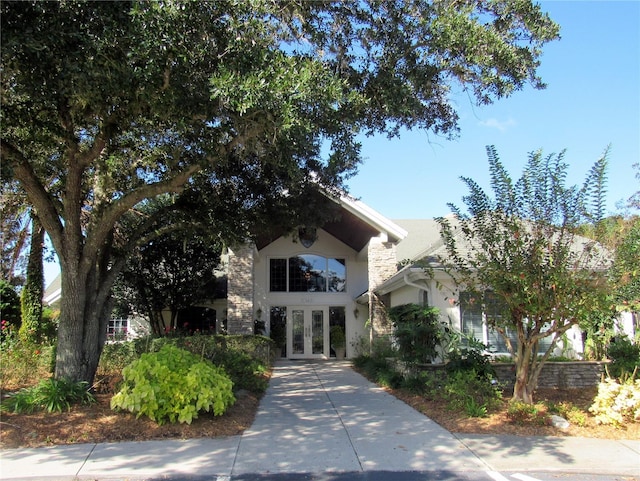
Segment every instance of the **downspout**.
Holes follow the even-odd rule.
[[[429,294],[429,298],[433,297],[431,296],[430,287],[428,286],[422,286],[414,282],[409,280],[408,277],[409,273],[408,272],[404,274],[403,279],[406,285],[417,288],[417,289],[425,291]]]

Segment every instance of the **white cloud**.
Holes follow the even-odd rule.
[[[502,132],[506,131],[513,126],[517,125],[517,123],[513,118],[509,118],[506,120],[502,121],[495,118],[490,118],[479,122],[481,126],[489,128],[494,128]]]

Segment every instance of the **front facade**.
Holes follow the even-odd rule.
[[[396,271],[396,245],[407,234],[403,229],[356,200],[344,196],[334,200],[338,207],[336,219],[319,228],[302,228],[292,235],[283,235],[273,239],[261,239],[254,243],[238,246],[229,250],[228,272],[227,325],[229,334],[251,334],[256,323],[265,326],[267,335],[280,339],[283,355],[291,359],[328,359],[336,355],[331,329],[339,325],[346,337],[346,356],[353,357],[361,339],[387,332],[388,328],[383,319],[372,315],[376,309],[376,302],[368,302],[371,287],[380,284]],[[369,330],[367,319],[375,319]]]

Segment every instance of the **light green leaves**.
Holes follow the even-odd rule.
[[[201,411],[212,411],[214,415],[222,415],[235,401],[232,390],[233,384],[224,371],[207,360],[203,360],[184,350],[171,345],[166,345],[158,352],[143,354],[140,358],[123,369],[124,384],[121,390],[111,398],[111,409],[122,409],[135,413],[138,417],[145,415],[159,424],[167,422],[191,423]]]

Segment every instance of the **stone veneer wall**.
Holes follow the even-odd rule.
[[[386,335],[391,333],[392,327],[391,323],[387,317],[385,308],[380,298],[374,294],[375,289],[387,279],[397,272],[396,259],[396,248],[395,244],[391,242],[387,242],[383,235],[371,239],[368,246],[368,279],[370,298],[370,311],[369,316],[371,321],[373,336],[378,337]]]
[[[538,383],[538,388],[584,388],[596,386],[602,378],[607,362],[577,361],[573,362],[548,362],[544,365],[539,378]],[[493,365],[497,375],[498,381],[506,387],[513,387],[515,379],[515,368],[514,364],[508,363],[497,363]],[[444,364],[428,364],[420,366],[421,370],[438,373],[444,370]]]
[[[229,251],[228,276],[228,288],[227,325],[229,334],[254,334],[253,309],[253,272],[254,250],[253,245],[245,245]]]
[[[596,386],[602,378],[607,362],[574,361],[576,362],[546,362],[543,367],[538,382],[538,388],[583,388]],[[507,363],[496,363],[494,366],[499,381],[509,387],[513,387],[515,380],[515,365]]]

